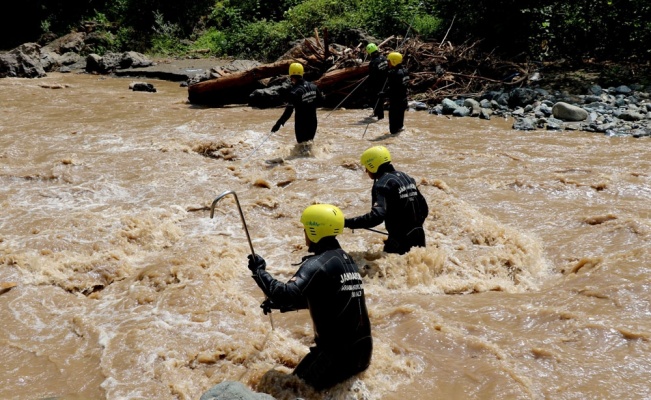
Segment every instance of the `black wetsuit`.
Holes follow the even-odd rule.
[[[305,80],[301,78],[291,87],[287,105],[283,113],[276,124],[284,125],[291,116],[295,108],[296,109],[295,122],[295,135],[298,143],[306,142],[314,139],[317,128],[317,108],[320,104],[323,98],[321,91],[314,83]]]
[[[367,311],[361,277],[354,261],[340,246],[335,237],[324,237],[318,243],[310,245],[310,251],[316,254],[304,258],[303,263],[295,274],[286,284],[274,279],[265,269],[259,269],[253,277],[272,304],[270,308],[279,308],[283,311],[303,309],[308,308],[314,325],[315,345],[294,370],[295,374],[318,390],[330,387],[366,369],[370,364],[372,349],[371,329]]]
[[[408,107],[407,86],[409,78],[407,71],[403,68],[402,63],[393,68],[390,68],[388,74],[386,94],[389,99],[389,121],[390,133],[393,134],[397,133],[404,128],[404,117],[405,111]]]
[[[391,163],[384,163],[378,168],[372,190],[372,208],[369,213],[345,220],[345,226],[352,229],[371,228],[384,222],[389,235],[384,246],[384,252],[403,254],[409,251],[413,246],[424,247],[426,243],[423,225],[429,211],[426,201],[416,186],[415,180],[405,173],[396,170]]]
[[[369,64],[368,91],[371,107],[375,108],[372,114],[380,119],[384,119],[384,98],[381,94],[384,90],[387,82],[388,64],[387,58],[382,54],[377,51],[371,54],[371,60]]]

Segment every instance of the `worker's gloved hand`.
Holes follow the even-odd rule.
[[[345,229],[346,227],[350,227],[350,222],[351,220],[347,218],[344,221],[344,225]]]
[[[266,262],[261,256],[257,255],[250,254],[247,256],[248,260],[248,268],[254,273],[252,274],[257,274],[258,270],[262,269],[263,271],[266,267]]]
[[[260,306],[263,310],[263,313],[266,315],[272,312],[272,309],[278,309],[278,307],[269,299],[267,299],[263,301]]]
[[[277,123],[272,127],[271,132],[274,133],[272,132],[277,132],[280,128],[283,125],[279,122],[275,122]]]

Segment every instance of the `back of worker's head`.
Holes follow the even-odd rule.
[[[366,52],[370,55],[378,51],[378,46],[374,43],[369,43],[366,47]]]
[[[360,161],[363,166],[371,173],[376,173],[381,165],[387,163],[391,163],[391,157],[390,153],[386,147],[382,146],[376,146],[369,148],[362,153]]]
[[[397,52],[392,52],[387,55],[387,58],[390,65],[394,67],[402,63],[402,58],[403,60],[402,54],[401,54]]]
[[[304,74],[304,68],[302,64],[295,62],[296,63],[292,63],[289,67],[289,76],[292,77],[302,77]]]
[[[301,218],[301,222],[303,225],[307,236],[312,243],[317,243],[324,237],[336,236],[342,232],[344,227],[344,216],[342,211],[336,206],[328,204],[316,204],[307,207],[303,212]]]

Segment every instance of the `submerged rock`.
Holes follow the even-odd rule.
[[[224,381],[213,387],[201,396],[200,400],[274,400],[275,398],[267,394],[254,392],[240,382],[234,381]]]

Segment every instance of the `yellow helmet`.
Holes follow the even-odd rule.
[[[364,165],[367,170],[373,173],[376,173],[380,165],[384,164],[391,161],[391,156],[387,148],[383,146],[374,146],[364,151],[361,157],[361,164]]]
[[[301,218],[301,222],[310,241],[317,244],[323,237],[335,236],[341,233],[344,227],[344,217],[343,213],[338,207],[328,204],[316,204],[307,207],[303,212]]]
[[[289,68],[289,75],[292,76],[296,75],[299,76],[303,76],[304,72],[304,69],[302,64],[298,63],[292,63]]]
[[[401,54],[397,52],[390,52],[387,57],[388,61],[391,66],[395,66],[401,63],[402,63],[402,58],[403,58]]]

